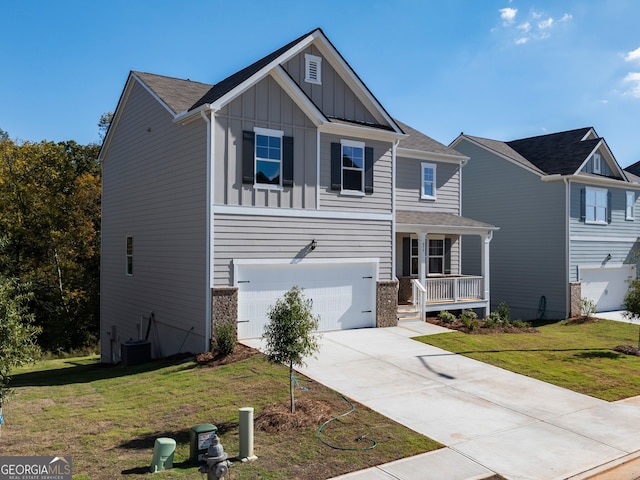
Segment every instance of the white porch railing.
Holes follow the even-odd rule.
[[[430,277],[426,279],[425,291],[426,293],[426,302],[430,303],[439,302],[456,302],[460,300],[479,299],[483,299],[483,277],[477,276],[471,276],[449,277]]]
[[[426,295],[427,291],[418,279],[412,279],[412,296],[414,305],[419,309],[420,317],[423,321],[425,319],[426,307]]]

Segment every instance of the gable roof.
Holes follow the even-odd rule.
[[[519,164],[540,174],[546,173],[540,169],[504,142],[500,141],[467,135],[463,135],[463,136],[481,145],[487,149],[491,150]]]
[[[212,85],[203,83],[169,77],[148,73],[135,71],[131,73],[140,80],[176,115],[182,111],[190,109],[194,102],[211,90]]]
[[[557,174],[568,175],[575,174],[590,154],[602,140],[599,138],[582,140],[594,129],[587,127],[568,131],[510,141],[504,143],[517,152],[540,170],[549,175]]]
[[[628,172],[632,174],[637,177],[640,177],[640,161],[637,162],[625,168],[625,172]]]
[[[403,132],[409,135],[409,136],[401,140],[398,147],[408,149],[441,154],[444,155],[460,157],[464,159],[469,158],[464,155],[449,147],[437,141],[421,132],[398,120],[394,119]]]

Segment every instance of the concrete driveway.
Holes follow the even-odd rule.
[[[351,479],[383,479],[458,480],[479,479],[496,472],[509,479],[549,480],[571,478],[602,465],[628,458],[640,449],[640,403],[635,399],[611,403],[573,392],[411,340],[413,336],[440,332],[445,329],[416,321],[389,328],[349,330],[324,333],[318,358],[308,358],[308,365],[300,370],[304,374],[406,426],[444,444],[447,448],[344,476]],[[260,339],[245,342],[258,349],[262,346]]]

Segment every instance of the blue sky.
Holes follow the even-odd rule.
[[[622,167],[640,160],[640,37],[637,33],[640,4],[637,0],[451,0],[429,1],[371,0],[260,1],[238,0],[57,0],[3,0],[0,6],[0,127],[16,140],[75,140],[83,144],[99,140],[97,123],[101,114],[115,109],[129,71],[138,70],[213,84],[312,29],[320,27],[384,106],[395,117],[448,145],[460,132],[504,141],[589,126],[604,138]]]

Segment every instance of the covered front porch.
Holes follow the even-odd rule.
[[[396,275],[399,281],[398,305],[412,305],[423,320],[427,312],[438,312],[442,310],[482,309],[487,315],[490,303],[489,256],[492,236],[497,227],[449,213],[434,213],[398,211],[396,217]],[[477,236],[480,242],[479,275],[463,275],[461,260],[461,244],[465,236]]]

